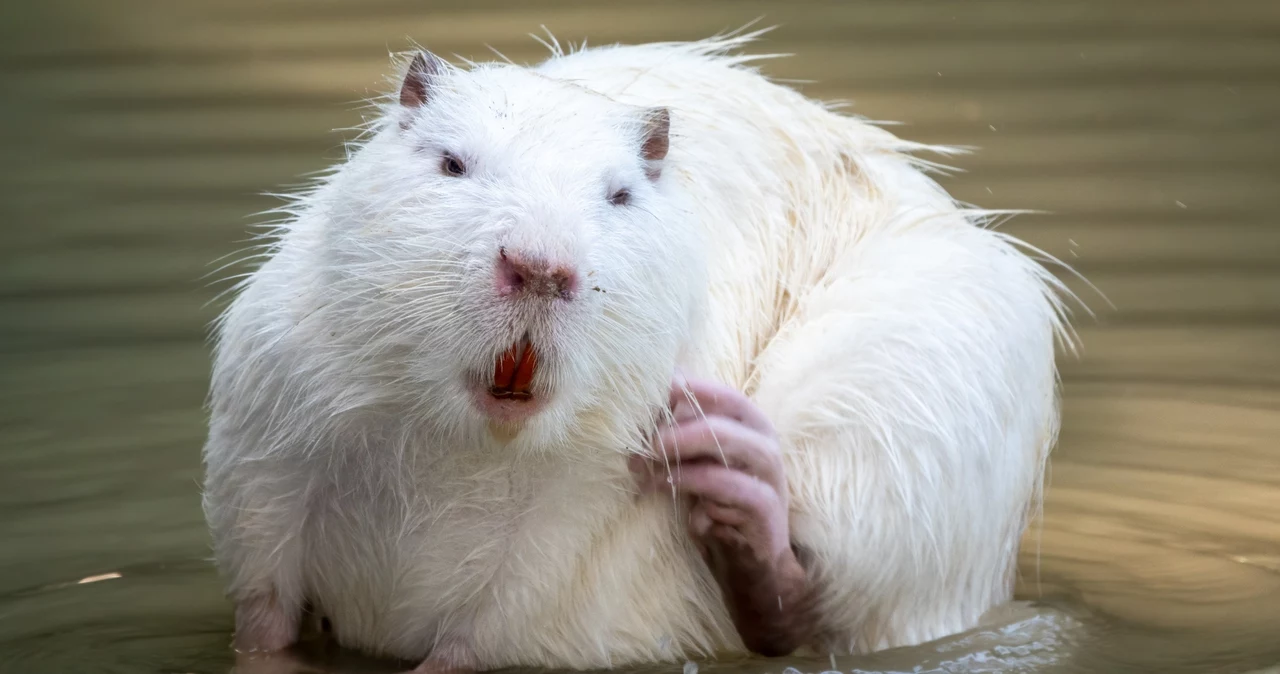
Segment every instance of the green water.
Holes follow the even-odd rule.
[[[442,54],[485,57],[487,42],[518,61],[539,58],[542,49],[524,34],[544,23],[562,38],[594,43],[699,38],[762,16],[783,26],[758,48],[796,54],[766,68],[817,97],[854,100],[857,114],[908,123],[897,131],[916,140],[978,146],[946,184],[959,198],[995,208],[1033,208],[1052,212],[1016,219],[1005,227],[1077,267],[1115,303],[1115,310],[1077,285],[1100,315],[1080,323],[1084,357],[1062,360],[1067,415],[1042,525],[1027,536],[1019,596],[1035,603],[995,617],[987,629],[940,643],[835,663],[840,671],[1232,672],[1280,665],[1280,232],[1275,205],[1280,168],[1280,4],[1272,1],[1038,2],[1017,0],[825,2],[412,2],[405,0],[58,1],[0,6],[0,142],[0,213],[4,228],[0,271],[0,672],[228,672],[231,612],[210,565],[198,494],[207,362],[205,327],[214,315],[213,261],[242,247],[252,215],[275,204],[259,194],[291,183],[341,157],[339,129],[359,122],[355,102],[382,86],[388,54],[411,38]],[[305,654],[321,671],[394,671],[394,663],[373,663],[313,646]],[[784,660],[701,668],[751,672],[833,669],[831,663]]]

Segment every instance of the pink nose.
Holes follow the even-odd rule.
[[[577,290],[578,283],[577,274],[571,266],[562,264],[553,264],[544,260],[501,248],[497,266],[497,282],[499,294],[506,296],[525,294],[550,298],[572,299]]]

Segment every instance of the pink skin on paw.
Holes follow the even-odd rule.
[[[417,667],[408,674],[470,674],[478,671],[478,661],[469,644],[463,638],[451,637],[443,640],[434,648],[429,656]]]
[[[658,459],[633,458],[629,465],[637,476],[642,492],[690,497],[689,532],[721,588],[740,635],[749,649],[762,655],[785,655],[812,638],[816,626],[813,592],[791,544],[789,532],[788,489],[780,445],[770,419],[741,392],[715,382],[678,377],[671,388],[672,423],[659,427],[651,446]]]
[[[235,627],[234,648],[241,653],[268,653],[282,650],[294,644],[299,637],[300,617],[298,612],[289,610],[282,606],[276,595],[272,592],[248,598],[238,602],[235,611]]]

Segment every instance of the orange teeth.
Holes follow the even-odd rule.
[[[532,398],[531,384],[537,365],[537,356],[532,344],[526,340],[522,340],[511,347],[498,358],[495,368],[494,376],[490,392],[494,397],[504,399],[527,400]]]

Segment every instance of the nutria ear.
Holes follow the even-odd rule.
[[[410,64],[402,84],[399,96],[400,105],[407,108],[415,108],[424,105],[428,99],[428,95],[432,79],[443,70],[443,62],[433,54],[425,51],[417,53]]]
[[[670,113],[667,107],[649,108],[645,113],[644,130],[641,155],[650,165],[647,171],[650,179],[656,180],[660,174],[660,163],[668,153],[669,146]]]

